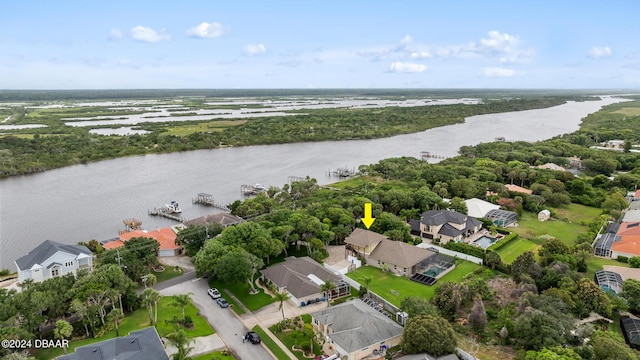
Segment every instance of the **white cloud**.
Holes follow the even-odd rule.
[[[154,43],[162,41],[168,40],[171,38],[164,28],[159,31],[157,31],[148,27],[138,25],[138,26],[132,28],[130,32],[133,39],[140,41]]]
[[[401,40],[400,44],[403,45],[405,45],[413,42],[413,37],[409,35],[407,35]]]
[[[415,51],[417,52],[412,52],[410,56],[414,59],[421,59],[430,58],[431,56],[431,54],[427,51]]]
[[[423,72],[427,70],[427,65],[405,62],[393,62],[390,66],[389,70],[392,72],[403,73],[419,73]]]
[[[597,59],[609,57],[612,55],[612,50],[607,46],[599,47],[595,46],[588,50],[588,56],[594,59]]]
[[[112,28],[110,32],[109,38],[115,40],[121,39],[123,36],[122,31],[116,28]]]
[[[216,22],[206,23],[208,22],[204,22],[199,25],[191,28],[187,31],[187,35],[191,37],[198,38],[213,38],[222,36],[226,34],[230,31],[229,27],[228,27]]]
[[[498,31],[494,30],[488,32],[489,38],[484,40],[484,38],[480,40],[480,49],[485,50],[496,53],[507,53],[511,51],[514,46],[519,42],[516,36],[510,35],[506,33],[501,33]]]
[[[482,70],[482,74],[486,77],[500,78],[507,77],[511,77],[515,75],[515,71],[511,69],[502,68],[496,67],[487,67]]]
[[[244,46],[242,51],[244,55],[249,56],[261,55],[267,52],[267,50],[264,44],[249,44],[245,46]]]

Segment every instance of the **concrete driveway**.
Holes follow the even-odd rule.
[[[214,300],[209,297],[207,293],[208,285],[206,279],[197,278],[160,290],[160,294],[164,296],[187,293],[192,292],[191,298],[202,314],[207,319],[228,349],[233,352],[238,360],[252,360],[273,359],[270,354],[262,344],[256,345],[242,342],[242,337],[248,330],[244,325],[228,307],[224,309],[219,307]],[[194,348],[193,354],[202,353]],[[191,345],[195,347],[196,343]]]

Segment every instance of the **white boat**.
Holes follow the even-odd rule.
[[[173,213],[181,213],[182,211],[182,210],[179,206],[179,205],[177,201],[172,201],[168,204],[165,204],[165,209],[170,212]]]
[[[254,186],[254,188],[258,191],[264,191],[266,190],[265,186],[258,183],[257,182]]]

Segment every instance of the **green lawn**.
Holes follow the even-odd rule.
[[[589,222],[594,220],[601,214],[602,210],[600,209],[577,204],[571,204],[564,207],[554,209],[559,219],[566,219],[566,221],[555,219],[551,219],[543,222],[537,221],[537,214],[525,213],[518,221],[518,226],[512,229],[522,237],[532,239],[547,234],[555,237],[568,245],[574,245],[578,235],[588,230],[586,226],[579,224],[582,222]]]
[[[231,355],[223,355],[222,351],[216,351],[214,352],[205,354],[193,357],[190,357],[191,360],[235,360],[235,358]]]
[[[184,272],[182,268],[178,267],[179,271],[174,271],[174,267],[168,266],[163,264],[162,266],[166,269],[165,270],[161,272],[152,272],[152,274],[156,276],[157,283],[168,280],[172,278],[174,278],[183,274]]]
[[[423,298],[430,299],[434,294],[437,283],[433,286],[424,285],[410,280],[403,276],[397,276],[391,273],[384,273],[382,270],[372,266],[364,266],[346,274],[347,276],[359,282],[363,277],[370,276],[374,279],[370,283],[370,290],[388,301],[399,308],[403,299],[408,296],[418,296]],[[454,282],[459,282],[464,277],[472,272],[482,266],[469,262],[463,261],[456,265],[456,268],[439,279],[438,282],[443,282],[447,281]]]
[[[277,332],[275,330],[275,325],[270,328],[270,329],[278,338],[298,359],[303,360],[307,359],[301,350],[293,350],[293,346],[295,345],[296,349],[299,349],[301,344],[310,344],[311,338],[307,336],[300,336],[299,338],[295,338],[291,335],[296,333],[292,331],[283,332],[285,331]],[[316,356],[322,354],[322,350],[319,344],[315,341],[312,342],[313,352]],[[311,321],[311,315],[307,315],[302,317],[304,323],[308,325]]]
[[[171,319],[175,316],[182,318],[181,308],[176,306],[170,305],[173,301],[169,295],[161,298],[158,304],[158,321],[156,325],[156,329],[161,337],[173,332],[173,328],[171,324],[166,324],[165,320]],[[126,315],[119,325],[119,332],[121,336],[127,335],[132,331],[138,330],[149,326],[149,318],[146,308],[142,308]],[[197,309],[193,304],[189,304],[185,309],[185,315],[191,317],[194,323],[193,329],[184,329],[189,338],[211,335],[214,331],[204,317],[200,316]],[[99,338],[93,338],[74,341],[70,341],[68,352],[73,352],[76,347],[82,346],[116,337],[116,333],[113,329],[112,331]],[[55,348],[39,351],[35,354],[36,358],[44,360],[52,359],[63,354],[62,349]],[[82,323],[75,323],[74,327],[82,327]]]
[[[274,340],[272,340],[260,326],[256,325],[251,329],[259,335],[261,339],[263,344],[275,355],[277,359],[288,359],[289,357],[278,345]]]
[[[514,261],[518,256],[526,251],[532,251],[537,254],[537,251],[540,245],[522,237],[518,237],[497,250],[496,251],[500,256],[503,262],[508,264]]]
[[[612,265],[624,267],[630,267],[629,264],[620,262],[616,260],[605,258],[598,257],[594,256],[590,256],[587,262],[587,277],[593,279],[595,272],[599,270],[603,270],[603,265]]]
[[[260,289],[258,294],[252,295],[250,293],[250,287],[247,282],[225,283],[214,278],[210,278],[209,283],[210,287],[215,287],[222,291],[224,289],[241,301],[250,311],[254,311],[274,302],[273,298]],[[244,312],[237,304],[229,297],[225,297],[229,302],[235,304],[234,311],[241,315],[237,310]]]

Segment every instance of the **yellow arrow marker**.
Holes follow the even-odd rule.
[[[366,228],[367,228],[368,230],[375,220],[376,219],[372,217],[372,204],[370,203],[365,203],[364,206],[364,217],[362,218],[361,219]]]

